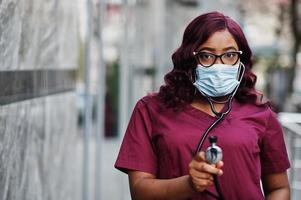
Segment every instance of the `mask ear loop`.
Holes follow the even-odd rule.
[[[190,72],[187,72],[187,76],[188,76],[192,84],[193,82],[193,85],[196,81],[196,69],[191,69]],[[196,96],[197,92],[197,88],[195,86],[194,89],[194,94],[192,95]]]
[[[184,72],[192,84],[193,83],[194,83],[196,79],[195,76],[196,76],[193,71],[192,69],[191,72],[188,72],[184,71]],[[197,92],[197,88],[195,87],[194,86],[194,91],[193,96],[196,96]]]

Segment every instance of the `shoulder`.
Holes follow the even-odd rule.
[[[236,112],[235,113],[236,116],[238,116],[246,118],[252,118],[257,121],[263,123],[263,125],[267,126],[268,125],[270,121],[277,121],[277,115],[272,109],[272,108],[269,103],[264,103],[260,105],[253,104],[249,103],[240,103],[236,101],[234,103]]]
[[[260,105],[258,105],[250,103],[241,103],[235,100],[234,103],[236,110],[239,110],[240,113],[243,113],[248,115],[250,114],[254,114],[258,113],[259,114],[267,115],[267,117],[273,113],[275,113],[274,112],[271,107],[269,103],[264,103]]]
[[[135,108],[137,111],[137,109],[141,112],[146,113],[154,120],[156,121],[162,118],[169,118],[173,116],[175,116],[176,112],[171,108],[167,108],[166,106],[160,98],[158,94],[159,93],[151,93],[143,97],[139,100],[138,101]]]
[[[164,107],[163,106],[163,105],[159,98],[158,93],[150,93],[140,99],[138,101],[136,105],[136,107],[141,109],[142,108],[150,109],[152,110],[156,110]]]

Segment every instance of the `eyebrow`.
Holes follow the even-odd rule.
[[[217,50],[214,48],[208,47],[204,47],[198,50],[199,51],[204,51],[202,50],[212,51],[213,52]],[[222,50],[224,51],[233,50],[237,51],[237,50],[234,46],[230,46],[230,47],[223,48]]]

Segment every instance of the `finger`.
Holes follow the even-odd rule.
[[[205,153],[202,151],[198,153],[197,153],[194,158],[196,161],[204,161],[205,157]]]
[[[223,174],[223,171],[222,170],[217,168],[213,165],[210,165],[206,163],[201,163],[200,166],[200,171],[201,171],[217,175],[219,175],[219,176]]]
[[[208,187],[213,185],[213,181],[205,179],[192,179],[192,182],[195,188],[199,190],[201,187],[202,189],[203,190]]]
[[[189,181],[193,189],[198,192],[202,192],[208,187],[214,185],[213,180],[205,179],[198,178],[194,176],[189,175],[191,176],[189,176]]]
[[[220,161],[216,163],[216,168],[221,169],[223,167],[224,163],[223,161]]]
[[[200,161],[206,161],[205,156],[205,152],[201,151],[199,154]]]
[[[224,173],[223,172],[221,169],[217,168],[215,164],[211,164],[206,163],[205,154],[202,150],[201,152],[200,152],[196,155],[194,160],[196,160],[190,163],[190,168],[192,168],[196,169],[201,172],[205,172],[218,175],[219,176],[220,176]],[[222,166],[223,164],[223,162],[219,163],[219,166]]]
[[[208,179],[213,181],[213,177],[212,174],[200,172],[200,171],[193,169],[191,169],[190,174],[190,176],[198,179]]]

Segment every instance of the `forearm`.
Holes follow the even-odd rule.
[[[142,178],[135,183],[131,185],[131,192],[133,200],[167,200],[171,199],[172,200],[180,200],[189,198],[196,194],[196,193],[192,188],[190,185],[188,176],[183,176],[178,178],[170,179],[162,179],[146,178]]]
[[[267,200],[289,200],[290,198],[290,188],[287,173],[285,172],[281,172],[283,173],[275,173],[263,176],[262,181],[263,187],[265,194]]]
[[[282,188],[276,189],[267,194],[266,197],[267,200],[289,200],[290,198],[290,191],[289,187],[284,187]]]

